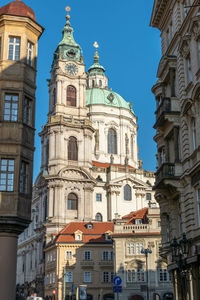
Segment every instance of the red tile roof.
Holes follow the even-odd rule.
[[[87,228],[86,225],[91,222],[72,222],[68,224],[67,224],[64,229],[60,231],[56,238],[54,242],[65,242],[63,243],[70,242],[76,242],[74,233],[79,230],[83,233],[83,238],[81,242],[86,243],[101,243],[106,241],[105,238],[105,233],[108,231],[113,232],[114,228],[114,226],[113,222],[92,222],[90,223],[94,226],[93,227],[92,229]]]
[[[19,0],[15,1],[13,1],[6,5],[0,8],[0,16],[5,14],[8,15],[12,15],[19,16],[28,17],[35,21],[36,21],[35,13],[34,12],[31,8],[21,1]]]
[[[110,167],[110,163],[104,163],[93,161],[92,160],[92,164],[97,167],[101,167],[106,168]],[[115,164],[113,164],[113,166],[120,167],[125,167],[125,165]],[[132,168],[133,170],[133,167],[129,165],[128,168]]]
[[[129,214],[122,217],[122,219],[126,220],[127,218],[127,223],[125,224],[131,224],[133,220],[138,219],[144,219],[145,221],[146,217],[146,216],[148,212],[148,208],[143,208],[137,211],[134,211],[130,213]]]

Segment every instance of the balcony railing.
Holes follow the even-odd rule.
[[[89,267],[94,266],[94,261],[92,260],[83,260],[80,262],[81,266]]]
[[[175,164],[171,163],[163,163],[161,167],[160,167],[156,173],[156,183],[157,183],[164,179],[171,178],[175,177]]]
[[[99,263],[99,265],[104,267],[105,265],[105,267],[108,266],[113,266],[114,263],[113,260],[101,260]]]

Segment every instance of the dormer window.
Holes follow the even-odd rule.
[[[105,233],[105,237],[106,241],[110,241],[111,239],[111,237],[109,233]]]
[[[135,224],[138,225],[143,223],[142,220],[143,219],[135,219]]]
[[[93,224],[92,223],[88,223],[87,225],[86,223],[86,228],[89,229],[93,229]]]
[[[81,240],[81,235],[79,234],[77,235],[76,236],[76,240]]]
[[[79,230],[78,230],[74,233],[75,237],[75,240],[78,241],[82,241],[82,232]]]

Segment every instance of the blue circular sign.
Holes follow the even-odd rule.
[[[120,286],[122,282],[122,281],[121,277],[117,276],[115,276],[113,280],[114,285]]]

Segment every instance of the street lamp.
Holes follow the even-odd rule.
[[[147,300],[149,300],[149,293],[148,278],[148,254],[151,254],[152,252],[152,250],[148,248],[146,249],[142,249],[141,252],[143,254],[145,254],[146,260],[146,273],[147,287]]]
[[[174,237],[173,241],[170,245],[172,250],[172,260],[176,262],[178,266],[179,274],[180,272],[181,282],[181,299],[184,300],[185,296],[184,298],[183,281],[183,277],[187,276],[186,275],[186,258],[189,253],[189,247],[190,241],[186,238],[186,234],[184,233],[183,232],[183,236],[179,243],[175,237]]]

